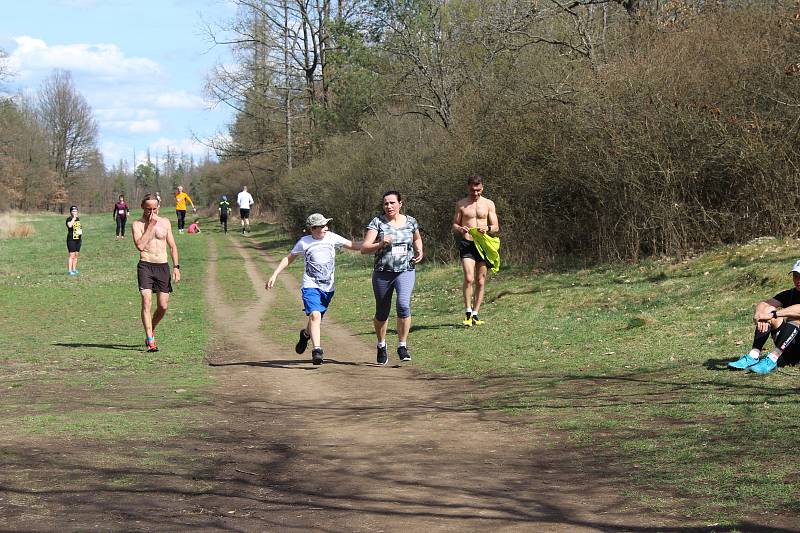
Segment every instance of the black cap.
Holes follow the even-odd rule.
[[[73,210],[77,211],[78,209],[79,208],[75,205],[73,205],[70,207],[70,211],[74,211]]]

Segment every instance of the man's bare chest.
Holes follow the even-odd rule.
[[[461,208],[462,218],[471,219],[482,220],[487,218],[489,211],[488,206],[481,202],[475,202],[466,205]]]

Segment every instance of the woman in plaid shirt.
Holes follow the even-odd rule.
[[[386,341],[387,324],[392,302],[393,291],[397,291],[396,303],[398,342],[397,354],[401,361],[410,361],[411,357],[407,348],[407,338],[411,325],[411,315],[410,300],[415,282],[415,266],[423,259],[423,245],[417,221],[413,217],[400,213],[403,206],[401,194],[393,190],[383,194],[383,208],[384,214],[376,217],[367,225],[367,230],[362,248],[362,253],[374,253],[375,257],[372,279],[373,289],[376,302],[376,310],[373,322],[378,342],[377,347],[377,363],[384,366],[388,361]]]

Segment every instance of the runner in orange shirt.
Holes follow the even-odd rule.
[[[178,186],[175,195],[176,206],[177,222],[179,233],[183,233],[185,225],[186,207],[187,200],[191,205],[194,213],[197,212],[192,200],[183,190],[183,186]]]

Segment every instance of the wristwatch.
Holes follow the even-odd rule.
[[[773,309],[771,312],[773,318],[778,318],[777,313],[777,309]]]
[[[180,265],[179,264],[175,264],[174,266],[173,264],[173,268],[178,269],[180,269]]]

